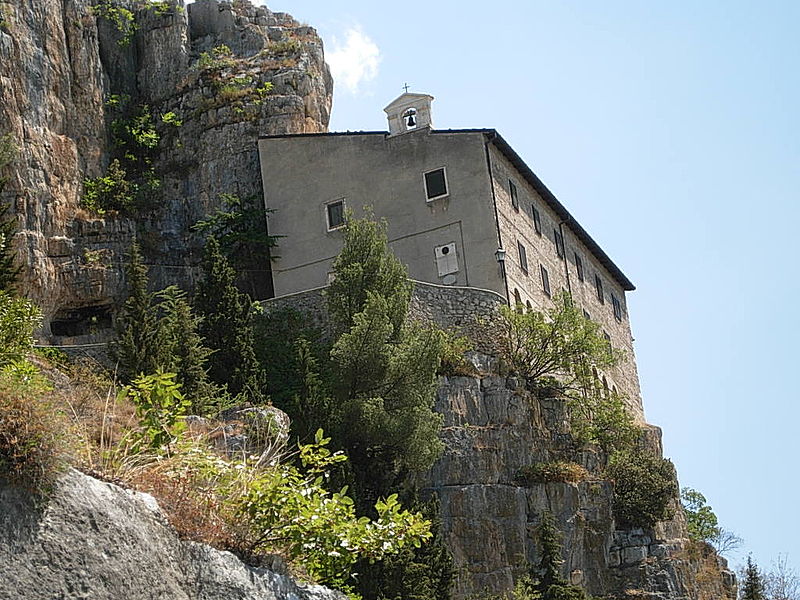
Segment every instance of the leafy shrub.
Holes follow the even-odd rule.
[[[159,372],[151,375],[143,375],[134,380],[131,386],[126,387],[123,393],[129,396],[135,406],[142,430],[140,439],[143,446],[153,450],[169,447],[184,428],[182,419],[187,413],[191,403],[180,391],[180,384],[175,382],[175,374]]]
[[[126,47],[130,44],[137,29],[134,12],[123,6],[122,6],[115,0],[96,0],[91,9],[92,13],[98,17],[106,20],[122,35],[117,42],[119,46]]]
[[[295,54],[301,51],[303,45],[297,40],[291,39],[286,41],[268,43],[268,46],[259,54],[266,56],[281,56],[289,54]]]
[[[472,376],[478,373],[475,368],[465,357],[465,353],[472,349],[472,342],[465,336],[460,336],[451,331],[444,331],[444,342],[440,358],[440,362],[437,374],[443,375],[456,376],[460,375],[467,376]]]
[[[84,193],[80,203],[82,207],[101,216],[108,211],[118,211],[123,212],[132,208],[135,203],[138,187],[127,178],[127,173],[118,159],[114,159],[109,165],[105,175],[95,178],[84,178]]]
[[[65,465],[66,441],[65,434],[66,428],[62,417],[35,381],[6,367],[0,376],[0,476],[38,496],[47,495]]]
[[[218,70],[227,67],[232,66],[234,63],[232,50],[226,45],[222,44],[213,48],[211,52],[205,52],[201,53],[197,63],[200,70]]]
[[[183,122],[174,111],[169,111],[169,112],[162,114],[161,117],[162,122],[166,124],[177,128],[182,126]]]
[[[612,455],[606,470],[606,477],[614,481],[614,515],[619,525],[634,527],[652,527],[656,522],[670,519],[674,515],[673,504],[677,497],[677,487],[675,470],[671,461],[641,450],[623,450]]]
[[[515,477],[515,481],[527,486],[535,483],[564,482],[575,483],[587,480],[590,477],[588,471],[582,466],[574,462],[560,461],[550,461],[552,462],[539,463],[526,467],[521,468]]]
[[[590,393],[570,398],[569,403],[570,426],[572,434],[577,441],[582,444],[590,443],[599,445],[606,453],[633,448],[641,436],[641,429],[636,424],[620,395],[614,392],[607,393],[598,389]]]
[[[27,299],[16,297],[6,291],[0,290],[0,367],[12,362],[24,360],[33,343],[33,331],[40,324],[41,314],[38,308]]]

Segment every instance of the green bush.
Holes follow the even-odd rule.
[[[27,299],[16,297],[6,291],[0,290],[0,367],[16,361],[24,360],[33,345],[33,332],[40,323],[41,319],[41,314],[38,308]]]
[[[571,432],[576,441],[582,444],[596,444],[609,453],[633,448],[641,436],[642,432],[627,408],[621,396],[614,392],[606,392],[598,388],[589,393],[571,397],[568,402]]]
[[[613,507],[617,525],[625,527],[652,527],[656,522],[670,519],[674,513],[673,505],[678,495],[675,469],[671,461],[641,450],[624,450],[611,455],[605,476],[614,482],[614,494]]]
[[[552,462],[539,463],[526,467],[521,468],[515,477],[515,481],[523,485],[528,486],[535,483],[564,482],[576,483],[589,479],[589,472],[583,467],[577,463],[564,461],[550,461]]]
[[[141,429],[139,442],[142,447],[157,451],[170,448],[184,428],[182,419],[188,412],[191,402],[180,392],[180,385],[175,380],[175,374],[159,372],[151,375],[143,375],[134,380],[132,384],[124,389],[122,393],[128,396],[135,406]]]

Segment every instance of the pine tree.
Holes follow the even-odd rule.
[[[214,407],[214,402],[219,392],[208,380],[207,365],[211,351],[203,344],[203,340],[198,331],[200,319],[195,316],[186,298],[186,293],[173,285],[156,294],[160,302],[158,307],[162,315],[159,324],[159,337],[165,364],[161,367],[166,371],[175,373],[177,382],[181,384],[181,391],[192,403],[192,414],[204,414]]]
[[[747,563],[744,574],[744,580],[741,589],[741,596],[742,600],[767,600],[763,578],[759,572],[757,565],[752,561],[752,556],[748,556]]]
[[[138,244],[135,240],[131,247],[128,263],[125,268],[128,287],[128,296],[115,323],[117,338],[112,347],[112,354],[118,364],[118,372],[122,382],[129,382],[141,374],[151,374],[156,372],[163,362],[163,355],[159,332],[159,321],[153,300],[153,294],[148,292],[147,268],[143,263]]]
[[[198,286],[194,305],[202,319],[198,331],[214,354],[210,356],[208,373],[211,380],[221,385],[227,384],[230,392],[234,394],[245,392],[253,399],[260,399],[264,382],[263,372],[257,362],[253,346],[253,330],[251,316],[251,302],[249,296],[240,293],[234,285],[235,272],[220,250],[219,244],[214,237],[209,237],[206,243],[202,265],[204,276]]]
[[[588,600],[588,596],[581,588],[569,584],[561,577],[561,566],[563,562],[561,550],[561,535],[556,526],[552,514],[548,512],[543,512],[538,531],[539,561],[537,572],[537,582],[534,586],[535,591],[540,592],[542,600]]]

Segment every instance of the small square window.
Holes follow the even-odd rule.
[[[515,210],[519,211],[519,202],[517,188],[513,181],[510,178],[508,182],[509,184],[509,190],[511,201],[512,206]]]
[[[518,249],[519,255],[520,265],[522,269],[525,273],[528,273],[528,264],[526,250],[525,246],[522,243],[518,241]]]
[[[618,321],[622,321],[622,309],[620,301],[613,293],[611,296],[614,316]]]
[[[596,274],[595,277],[595,284],[598,301],[602,304],[604,304],[604,299],[603,284],[600,276]]]
[[[575,260],[575,264],[579,281],[584,282],[584,270],[583,266],[582,259],[578,253],[576,252],[574,255]]]
[[[428,201],[443,197],[448,195],[448,191],[445,170],[443,167],[435,170],[424,173],[424,180],[426,192],[426,196]]]
[[[345,207],[344,198],[325,204],[327,228],[330,231],[340,228],[345,225]]]
[[[551,292],[549,279],[549,275],[547,269],[542,265],[540,265],[540,268],[542,283],[543,290],[548,297],[551,297]]]
[[[542,228],[541,217],[539,212],[537,208],[533,205],[531,205],[532,214],[534,225],[535,230],[537,234],[542,235]]]
[[[558,257],[563,259],[565,255],[565,249],[563,235],[557,230],[559,229],[553,228],[554,237],[554,241]]]

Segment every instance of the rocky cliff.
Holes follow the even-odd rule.
[[[564,401],[556,398],[541,398],[525,389],[523,380],[498,375],[498,362],[484,355],[474,355],[471,360],[482,374],[471,377],[445,377],[439,385],[436,408],[444,417],[443,439],[446,451],[427,476],[426,486],[440,496],[444,535],[453,554],[458,577],[454,598],[462,599],[483,590],[499,593],[510,590],[516,578],[525,574],[529,565],[538,563],[535,530],[544,512],[552,513],[563,536],[564,562],[562,568],[565,579],[599,596],[656,600],[719,600],[736,598],[735,579],[724,560],[709,550],[690,543],[682,513],[679,509],[672,520],[659,523],[652,529],[619,529],[613,517],[613,483],[601,477],[606,456],[596,448],[576,452],[571,445]],[[556,460],[576,460],[589,475],[578,483],[521,483],[517,476],[524,467]],[[661,454],[659,429],[648,425],[649,444]]]
[[[133,17],[130,23],[93,8],[91,0],[44,0],[28,3],[0,0],[3,22],[0,32],[0,136],[8,136],[17,148],[17,159],[5,169],[10,181],[1,199],[12,203],[21,228],[16,240],[24,267],[22,289],[43,308],[46,334],[62,341],[87,341],[110,326],[112,307],[125,290],[121,263],[134,235],[139,237],[149,261],[154,285],[178,284],[188,288],[195,278],[199,241],[189,227],[219,205],[221,193],[261,197],[256,141],[261,134],[326,131],[333,87],[317,32],[286,15],[242,1],[201,0],[185,8],[182,0],[169,0],[154,7],[140,0],[124,0]],[[111,132],[113,100],[122,98],[152,115],[160,138],[153,157],[154,175],[160,181],[152,210],[124,218],[107,212],[102,218],[79,207],[86,178],[102,176],[109,164],[114,142]],[[203,69],[199,59],[225,45],[231,52],[217,69]],[[262,297],[269,293],[262,273],[251,292]],[[265,93],[258,95],[224,88],[227,81]],[[159,116],[174,113],[172,124],[162,122]]]
[[[344,595],[322,587],[298,583],[287,575],[269,569],[248,567],[232,555],[198,543],[181,541],[169,526],[152,497],[93,479],[76,471],[70,471],[61,481],[56,492],[43,511],[36,510],[25,491],[0,483],[0,597],[20,600],[48,598],[90,598],[94,600],[118,600],[122,598],[191,600],[346,600]]]

